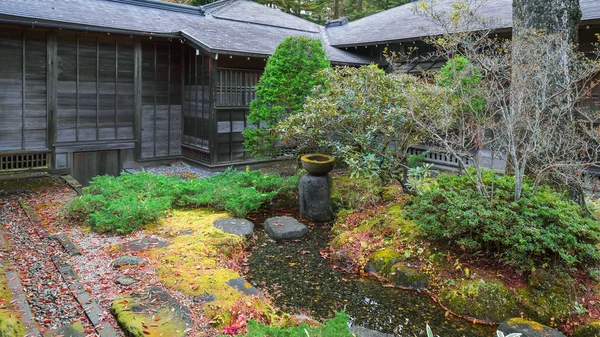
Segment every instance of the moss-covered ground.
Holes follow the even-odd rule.
[[[18,313],[14,311],[11,304],[12,298],[10,290],[8,288],[4,269],[0,267],[0,336],[11,337],[20,337],[25,336],[25,330]]]

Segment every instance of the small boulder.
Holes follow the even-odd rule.
[[[519,313],[517,300],[513,293],[499,280],[486,280],[481,279],[461,282],[457,287],[444,288],[440,291],[439,298],[442,304],[458,314],[494,323],[501,322],[511,317],[515,317]]]
[[[207,293],[202,295],[196,296],[193,299],[193,301],[197,303],[210,303],[216,301],[216,295]]]
[[[520,318],[512,318],[505,321],[498,326],[498,331],[501,331],[506,336],[512,333],[519,333],[522,335],[519,337],[565,337],[561,332],[557,330],[533,321],[528,321],[524,319]]]
[[[245,280],[241,278],[236,278],[230,280],[226,282],[229,286],[235,289],[239,292],[245,295],[252,296],[260,296],[260,294],[259,290],[254,287],[249,283]]]
[[[127,276],[120,276],[115,282],[120,285],[127,286],[128,286],[136,282],[135,279],[132,278]]]
[[[577,300],[575,282],[573,282],[569,275],[553,273],[542,269],[537,269],[530,274],[527,287],[518,290],[523,306],[523,310],[526,316],[534,320],[543,324],[550,324],[553,318],[560,318],[568,316],[571,312],[573,308],[573,304]]]
[[[272,239],[277,240],[290,240],[299,239],[308,233],[308,228],[303,224],[299,222],[294,218],[285,216],[277,217],[270,218],[265,220],[265,231]]]
[[[136,256],[120,256],[120,257],[116,259],[113,263],[113,267],[115,268],[119,268],[123,266],[135,266],[148,264],[146,260],[140,257]]]
[[[428,279],[426,275],[410,265],[410,264],[403,262],[398,262],[392,266],[390,273],[386,276],[394,285],[412,289],[419,290],[426,288]]]
[[[222,231],[227,233],[232,234],[239,236],[252,236],[254,229],[254,224],[246,219],[236,218],[217,219],[213,224],[216,228]]]
[[[351,326],[351,331],[361,337],[393,337],[392,335],[365,328],[360,326]]]

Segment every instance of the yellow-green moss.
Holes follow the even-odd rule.
[[[515,324],[525,325],[529,326],[532,329],[538,331],[544,331],[545,326],[541,324],[534,321],[529,320],[522,318],[512,318],[506,322],[506,324],[511,325],[517,325]]]
[[[175,233],[187,232],[192,234],[173,237],[169,246],[146,251],[139,254],[153,263],[160,279],[166,286],[192,296],[202,295],[208,293],[216,296],[216,301],[203,306],[206,314],[221,327],[230,323],[231,318],[230,309],[240,301],[249,301],[249,296],[245,296],[225,283],[240,276],[238,272],[229,268],[230,262],[243,252],[244,244],[246,238],[224,232],[214,227],[213,222],[217,219],[229,216],[225,213],[219,213],[208,210],[188,210],[186,211],[174,211],[168,218],[149,229],[156,233]]]
[[[155,312],[134,312],[130,306],[137,300],[127,295],[123,295],[116,298],[113,302],[111,308],[111,312],[116,318],[119,325],[128,336],[135,337],[174,337],[185,336],[187,327],[185,322],[172,313],[171,307],[160,308]],[[156,320],[157,316],[161,319]]]
[[[395,185],[387,185],[382,187],[381,190],[381,197],[384,202],[390,202],[399,199],[404,196],[403,188],[399,185],[393,184]]]
[[[461,282],[458,287],[444,288],[440,291],[439,297],[441,302],[451,310],[461,315],[498,323],[503,321],[518,314],[518,304],[516,298],[506,287],[503,283],[497,280],[490,280],[486,281],[482,279],[478,280]]]

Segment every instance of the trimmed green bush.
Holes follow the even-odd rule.
[[[521,269],[526,269],[536,266],[543,266],[555,262],[570,265],[596,262],[600,260],[600,253],[597,246],[600,242],[600,226],[597,221],[584,215],[579,206],[570,200],[566,195],[546,186],[539,188],[536,194],[532,194],[531,184],[526,181],[523,188],[522,198],[517,202],[512,201],[515,181],[513,176],[499,176],[487,170],[483,177],[484,182],[493,193],[493,200],[489,200],[480,194],[470,179],[466,176],[443,174],[438,176],[437,188],[417,196],[407,210],[407,214],[431,237],[454,244],[464,251],[473,252],[481,250],[499,256],[511,266]]]
[[[264,175],[259,171],[238,172],[231,169],[206,179],[184,179],[174,176],[155,175],[148,173],[128,174],[124,173],[118,177],[100,176],[94,178],[89,187],[84,188],[83,193],[68,206],[68,214],[85,220],[94,231],[124,234],[132,232],[145,224],[158,220],[172,207],[200,207],[207,206],[221,210],[226,210],[234,216],[241,217],[258,210],[264,204],[280,193],[289,193],[297,189],[299,176],[284,178],[278,175]]]
[[[320,40],[303,36],[290,36],[279,44],[273,54],[268,60],[264,72],[256,88],[256,99],[251,102],[248,120],[257,128],[248,128],[243,132],[245,148],[251,155],[260,158],[273,157],[278,151],[279,138],[271,131],[282,119],[302,111],[306,98],[311,92],[314,86],[322,83],[322,79],[317,75],[320,70],[330,67],[329,61],[323,48]]]
[[[327,320],[325,325],[317,327],[312,327],[306,324],[302,324],[296,327],[284,328],[259,324],[255,321],[249,321],[247,337],[305,337],[353,337],[353,335],[350,331],[348,325],[349,316],[344,312],[338,312],[334,318]]]

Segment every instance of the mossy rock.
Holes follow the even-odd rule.
[[[333,186],[331,196],[331,202],[332,210],[336,213],[344,209],[353,210],[360,209],[366,205],[375,203],[380,201],[381,186],[381,182],[376,179],[371,179],[363,177],[350,177],[346,175],[337,175],[333,177]]]
[[[121,295],[114,300],[111,307],[111,312],[115,317],[119,325],[128,337],[150,337],[157,336],[183,337],[188,335],[188,330],[193,324],[189,310],[180,304],[162,289],[158,287],[152,287],[141,293],[130,295]]]
[[[600,337],[600,320],[596,320],[579,327],[574,331],[573,336],[574,337]]]
[[[428,277],[417,269],[413,267],[408,263],[404,262],[398,262],[392,266],[390,274],[385,275],[394,285],[418,290],[426,288],[428,280]]]
[[[369,256],[369,262],[367,266],[367,270],[374,272],[380,275],[385,275],[390,273],[392,269],[392,266],[403,259],[403,257],[400,253],[395,250],[391,248],[384,248],[374,253]]]
[[[5,310],[0,310],[0,337],[21,337],[25,336],[25,330],[23,325],[19,317],[19,315],[14,312]]]
[[[401,197],[405,196],[404,192],[401,186],[399,185],[386,185],[381,188],[381,197],[384,202],[389,202],[394,201],[401,198]]]
[[[497,280],[480,280],[467,281],[460,283],[457,288],[445,288],[441,290],[439,297],[442,303],[454,312],[458,314],[491,322],[501,322],[508,318],[517,316],[518,312],[518,303],[514,295],[507,288],[503,283]]]
[[[498,326],[498,331],[500,331],[506,336],[513,333],[521,334],[521,337],[565,337],[561,332],[557,330],[533,321],[526,320],[521,318],[510,318],[505,321]]]
[[[576,288],[568,275],[556,276],[544,270],[536,270],[530,275],[527,287],[519,290],[518,292],[521,297],[524,311],[527,317],[544,324],[550,324],[552,318],[561,318],[569,315],[576,299]]]

